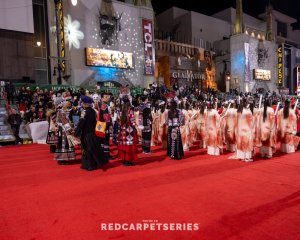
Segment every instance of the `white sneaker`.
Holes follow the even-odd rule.
[[[246,159],[243,161],[248,162],[253,162],[253,159]]]

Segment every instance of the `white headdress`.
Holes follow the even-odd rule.
[[[94,102],[99,101],[99,95],[96,93],[95,92],[92,96],[92,97],[94,101]]]
[[[130,91],[131,90],[127,87],[122,87],[121,86],[120,91],[119,97],[122,102],[122,99],[126,99],[127,98],[132,106],[132,97]]]

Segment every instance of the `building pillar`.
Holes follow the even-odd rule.
[[[243,17],[243,13],[242,0],[236,0],[236,11],[235,28],[235,34],[239,34],[244,33],[244,28]]]

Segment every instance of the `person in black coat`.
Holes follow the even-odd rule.
[[[5,86],[5,91],[7,95],[7,100],[9,104],[14,104],[14,102],[15,88],[11,81],[10,81],[6,83]]]
[[[77,127],[75,130],[75,136],[80,137],[82,149],[82,163],[81,168],[90,171],[95,170],[103,166],[108,163],[107,158],[104,158],[104,152],[101,146],[100,139],[96,136],[95,132],[96,122],[96,112],[92,107],[93,99],[85,95],[82,99],[82,103],[83,110]]]
[[[298,132],[296,132],[295,135],[299,137],[300,137],[300,131]],[[297,150],[299,150],[300,152],[300,141],[297,148]]]
[[[15,137],[15,142],[16,144],[21,143],[23,143],[23,141],[19,136],[20,124],[21,126],[22,120],[21,115],[14,109],[12,109],[7,121],[11,126],[12,131]]]
[[[141,98],[142,102],[143,102],[140,106],[139,110],[140,112],[140,117],[139,115],[140,121],[140,127],[142,130],[142,145],[143,153],[147,154],[151,153],[151,145],[152,125],[152,120],[153,122],[150,105],[148,102],[148,97],[144,95]]]
[[[72,108],[69,113],[69,117],[70,121],[74,124],[75,127],[78,125],[80,117],[80,109],[78,107],[78,102],[77,100],[73,102]]]
[[[176,160],[181,160],[184,155],[183,147],[180,129],[180,126],[183,126],[185,123],[183,114],[181,110],[177,108],[177,102],[173,99],[170,104],[170,109],[167,116],[166,123],[168,127],[167,144],[167,155]]]
[[[99,117],[101,122],[106,122],[105,137],[105,138],[100,139],[101,143],[101,147],[103,148],[104,154],[105,156],[108,160],[113,158],[114,157],[110,156],[110,130],[112,125],[112,121],[109,107],[108,103],[110,99],[111,94],[107,92],[103,92],[102,94],[101,92],[101,100],[98,104],[98,109]]]

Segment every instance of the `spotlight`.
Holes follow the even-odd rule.
[[[71,0],[72,5],[75,6],[77,5],[77,0]]]

